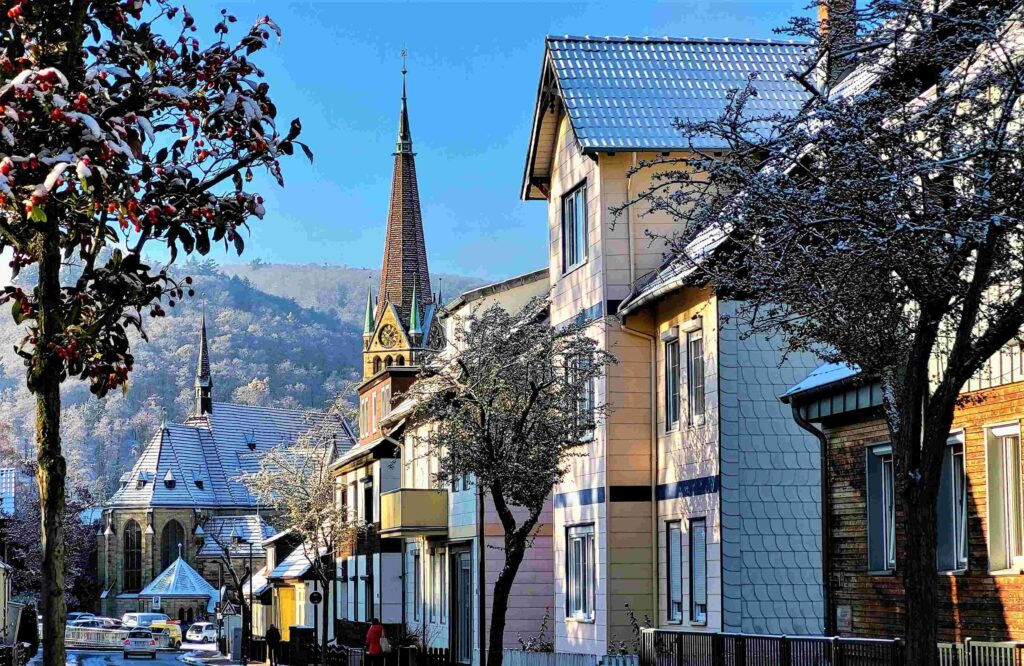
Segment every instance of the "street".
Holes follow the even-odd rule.
[[[125,659],[120,651],[84,650],[68,649],[66,662],[67,666],[120,666],[126,664],[148,663],[169,666],[181,664],[180,657],[195,651],[212,653],[216,650],[214,644],[201,644],[185,643],[179,651],[159,651],[155,660],[136,657]],[[41,663],[41,653],[29,663],[34,664]]]

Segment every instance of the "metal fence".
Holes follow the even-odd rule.
[[[902,642],[898,640],[821,637],[796,637],[645,629],[642,634],[639,666],[898,666],[902,664],[903,656]]]
[[[797,637],[682,631],[663,629],[645,629],[642,634],[639,666],[903,666],[903,643],[898,639],[874,639],[802,636]],[[942,643],[938,645],[940,666],[1024,666],[1024,642],[1001,642],[981,641],[969,638],[960,643]],[[514,666],[549,666],[542,664],[518,664]]]
[[[503,651],[503,666],[639,666],[639,655],[608,655],[602,656],[590,654],[565,653],[557,652],[532,652],[520,650],[507,649]]]
[[[120,649],[128,633],[126,629],[107,629],[67,626],[65,630],[65,643],[68,647],[79,648]],[[172,639],[168,633],[154,633],[158,649],[172,649]]]

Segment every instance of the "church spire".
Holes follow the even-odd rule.
[[[195,415],[200,416],[212,412],[212,392],[213,384],[210,367],[204,304],[201,325],[197,366],[195,382]]]
[[[409,323],[409,334],[415,336],[421,336],[423,332],[422,329],[419,311],[419,304],[417,296],[415,284],[414,284],[412,293],[411,308]]]
[[[379,321],[383,311],[390,305],[395,307],[405,331],[409,330],[412,307],[413,291],[417,293],[420,308],[433,302],[427,261],[415,163],[408,114],[405,55],[403,50],[403,86],[398,138],[394,160],[393,176],[382,269],[374,320]]]

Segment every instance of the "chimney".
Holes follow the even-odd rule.
[[[818,11],[819,49],[821,53],[818,76],[821,87],[827,92],[849,72],[855,60],[844,53],[855,44],[857,27],[856,8],[856,0],[819,0]]]

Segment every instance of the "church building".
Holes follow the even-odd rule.
[[[154,593],[168,570],[195,572],[210,584],[209,589],[197,584],[194,588],[218,590],[228,581],[227,565],[240,572],[248,568],[251,547],[254,570],[264,566],[263,540],[275,533],[257,501],[239,481],[240,474],[257,471],[259,456],[272,448],[286,444],[329,419],[337,420],[334,455],[341,455],[355,444],[354,434],[344,421],[326,413],[215,402],[205,314],[201,323],[193,413],[182,423],[164,423],[144,448],[132,469],[121,477],[120,486],[105,504],[98,530],[98,574],[102,587],[100,612],[117,618],[126,612],[157,610],[187,622],[212,613],[214,599]]]

